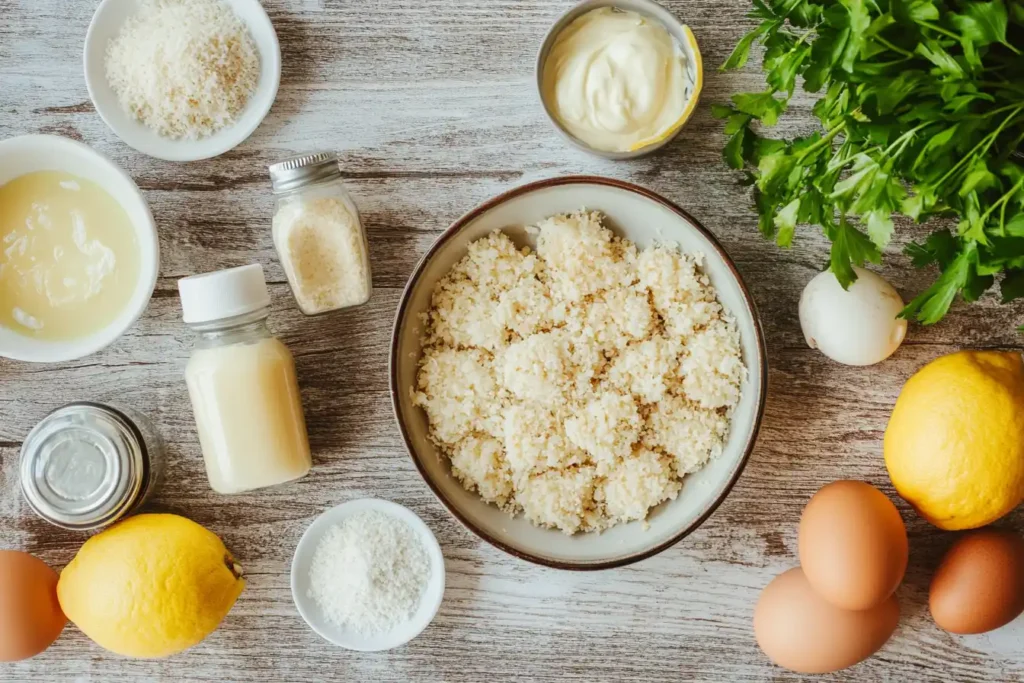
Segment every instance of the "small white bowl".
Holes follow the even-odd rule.
[[[143,313],[153,293],[159,268],[159,247],[154,219],[143,195],[129,175],[105,156],[81,143],[55,135],[28,135],[0,141],[0,186],[29,172],[48,170],[62,171],[91,180],[108,192],[126,212],[134,228],[139,246],[140,272],[132,297],[120,315],[108,326],[84,338],[56,341],[42,340],[23,335],[0,325],[0,356],[29,362],[62,362],[78,359],[103,349],[123,334]]]
[[[369,498],[346,502],[328,510],[315,519],[302,536],[296,549],[291,568],[291,588],[294,602],[301,616],[312,629],[327,641],[350,650],[365,651],[381,651],[401,646],[418,636],[431,622],[436,615],[442,602],[445,586],[445,571],[443,554],[434,534],[424,522],[408,508],[386,500]],[[430,559],[431,576],[414,617],[409,621],[384,634],[366,636],[352,630],[341,628],[327,620],[313,598],[309,596],[310,582],[309,575],[313,556],[320,541],[328,529],[354,514],[368,510],[377,510],[406,522],[419,536]]]
[[[693,31],[670,11],[654,0],[583,0],[560,15],[545,35],[538,52],[535,63],[535,77],[538,96],[547,117],[558,132],[574,146],[594,155],[613,160],[627,160],[647,155],[661,148],[673,140],[695,111],[703,85],[703,72],[702,57]],[[559,36],[573,21],[592,11],[606,7],[635,12],[662,24],[684,52],[693,90],[682,115],[670,134],[657,141],[632,150],[619,152],[599,149],[591,146],[568,131],[558,119],[551,105],[544,96],[544,72],[548,57]]]
[[[212,135],[198,140],[176,140],[162,136],[139,121],[122,108],[106,77],[105,59],[108,43],[118,35],[126,19],[138,12],[140,0],[103,0],[94,14],[87,33],[84,51],[84,68],[86,84],[95,108],[108,127],[132,148],[153,157],[170,161],[192,161],[214,157],[226,152],[245,141],[261,123],[275,100],[281,77],[281,53],[278,38],[270,19],[258,0],[224,0],[248,28],[260,55],[261,71],[257,87],[237,121]]]

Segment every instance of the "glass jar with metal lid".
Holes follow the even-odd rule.
[[[150,495],[162,471],[163,442],[149,421],[133,411],[117,409],[97,403],[77,402],[63,407],[49,414],[31,430],[22,447],[20,461],[20,483],[25,500],[40,517],[60,527],[75,530],[91,530],[106,526],[136,511]]]
[[[274,244],[298,306],[307,316],[364,304],[370,297],[372,289],[368,244],[356,205],[344,187],[336,155],[331,152],[297,156],[269,166],[273,191],[278,197],[272,228]]]

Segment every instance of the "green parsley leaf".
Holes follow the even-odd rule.
[[[1024,237],[1024,212],[1015,215],[1007,221],[1006,221],[1004,229],[1007,235],[1018,237]]]
[[[880,263],[880,252],[867,235],[850,225],[843,218],[838,225],[831,231],[832,246],[830,254],[830,268],[845,290],[857,279],[852,266],[862,266],[867,262]]]
[[[976,245],[972,243],[960,253],[944,270],[936,282],[904,308],[900,315],[905,318],[913,317],[925,325],[936,323],[947,313],[955,297],[966,285],[970,276],[973,263],[977,257]]]
[[[781,24],[781,20],[775,19],[768,19],[760,24],[757,28],[743,36],[734,48],[731,54],[718,70],[723,71],[727,71],[742,68],[748,60],[751,46],[753,42],[769,31],[776,28]]]
[[[772,90],[760,93],[741,93],[732,96],[732,100],[738,110],[761,120],[765,125],[772,126],[777,123],[778,118],[785,109],[787,102],[775,98]]]
[[[890,8],[893,14],[901,23],[912,23],[928,21],[935,21],[939,19],[940,13],[938,7],[930,0],[891,0]]]
[[[735,112],[734,108],[728,106],[715,103],[711,105],[711,112],[713,117],[717,119],[729,119]]]
[[[748,133],[747,127],[742,127],[735,132],[730,138],[725,147],[723,152],[725,160],[731,168],[739,170],[744,168],[745,164],[744,151],[745,139]]]
[[[776,238],[776,242],[779,246],[786,247],[791,247],[801,200],[797,198],[791,201],[776,214],[774,220],[774,224],[777,229]]]
[[[854,280],[853,266],[880,260],[882,251],[893,241],[899,214],[921,223],[941,220],[957,230],[936,229],[924,242],[910,244],[905,250],[916,267],[939,266],[938,278],[907,307],[903,314],[931,325],[945,315],[958,295],[973,302],[1000,279],[1014,299],[1024,267],[1024,153],[1024,115],[1024,0],[752,0],[754,27],[735,48],[725,67],[737,68],[749,59],[754,43],[762,44],[766,90],[734,94],[731,106],[713,108],[713,115],[725,120],[725,161],[753,185],[759,232],[784,247],[791,245],[799,225],[819,225],[831,242],[830,267],[844,287]],[[801,82],[805,92],[816,93],[812,111],[822,129],[795,138],[771,139],[758,134],[764,126],[775,126]]]
[[[877,246],[879,250],[884,250],[891,240],[894,229],[894,224],[891,217],[891,214],[883,210],[874,210],[867,213],[864,219],[868,235],[872,242]]]
[[[961,13],[950,13],[950,20],[961,33],[963,39],[968,40],[979,46],[984,46],[993,43],[1006,43],[1006,38],[1008,18],[1006,7],[1003,0],[992,0],[988,2],[963,2]]]

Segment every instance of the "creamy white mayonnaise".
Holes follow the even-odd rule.
[[[545,62],[542,78],[542,94],[556,120],[572,135],[591,147],[602,151],[622,152],[642,148],[659,140],[680,125],[693,90],[693,83],[687,71],[687,61],[681,47],[664,26],[655,20],[635,12],[602,7],[582,15],[567,26],[557,37]]]

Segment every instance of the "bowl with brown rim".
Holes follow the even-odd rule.
[[[389,358],[390,385],[393,408],[401,436],[417,468],[440,502],[470,531],[501,550],[531,562],[562,569],[582,570],[611,568],[637,562],[669,548],[700,526],[726,498],[742,471],[754,447],[763,414],[767,384],[767,363],[764,339],[754,303],[733,262],[713,235],[683,209],[653,192],[622,181],[590,176],[573,176],[535,182],[517,188],[481,204],[457,220],[432,244],[415,268],[400,301],[394,325]],[[496,230],[505,231],[517,245],[534,245],[534,237],[524,228],[552,215],[583,209],[602,211],[609,229],[645,249],[655,243],[676,242],[683,251],[704,254],[703,268],[717,291],[719,300],[737,323],[747,375],[722,453],[697,472],[686,476],[678,497],[653,508],[647,520],[620,524],[602,532],[566,535],[559,531],[536,527],[520,515],[514,518],[482,500],[476,493],[467,491],[452,474],[448,460],[429,439],[427,414],[413,403],[412,395],[421,354],[422,317],[429,308],[434,285],[467,253],[468,244]]]

